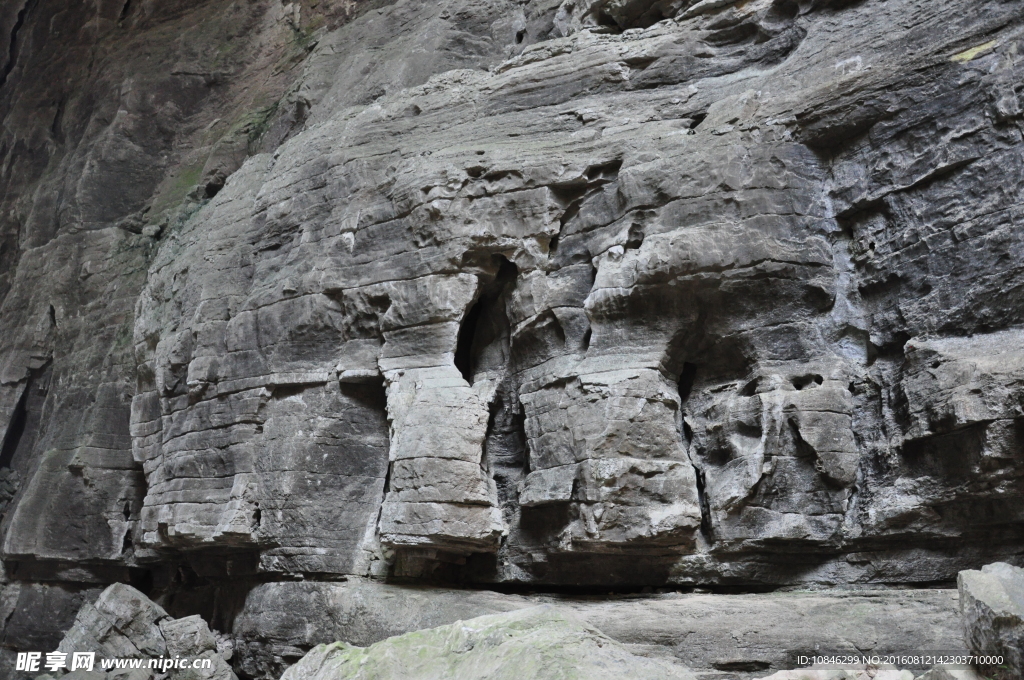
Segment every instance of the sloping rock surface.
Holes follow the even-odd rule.
[[[549,607],[536,607],[505,614],[486,616],[391,638],[366,648],[339,643],[318,646],[282,676],[282,680],[442,680],[450,677],[465,680],[516,680],[526,677],[542,680],[618,680],[622,678],[644,678],[650,680],[693,680],[693,675],[683,669],[632,654],[596,629]]]
[[[818,650],[855,654],[863,652],[897,653],[909,650],[965,650],[955,590],[892,590],[849,592],[804,592],[732,595],[666,593],[653,595],[568,597],[512,595],[486,591],[416,588],[370,583],[349,582],[344,584],[304,583],[263,584],[252,590],[235,622],[236,651],[242,673],[253,678],[275,678],[313,646],[338,640],[364,647],[404,633],[544,605],[590,624],[637,654],[667,657],[709,677],[753,677],[759,672],[797,667],[796,657]]]

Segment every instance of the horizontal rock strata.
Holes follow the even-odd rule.
[[[1022,0],[294,0],[13,0],[0,8],[0,609],[0,658],[59,643],[82,604],[113,583],[130,584],[178,619],[201,614],[216,628],[263,641],[251,603],[306,581],[332,591],[344,580],[578,592],[951,586],[960,570],[1024,560],[1024,358]],[[256,678],[281,671],[258,644],[234,662]]]

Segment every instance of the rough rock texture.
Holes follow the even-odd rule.
[[[810,669],[782,671],[759,680],[913,680],[915,675],[912,671],[904,669],[865,667],[861,669],[846,670]],[[918,676],[916,680],[984,680],[974,670],[958,668],[953,669],[942,666],[937,666]]]
[[[914,675],[910,670],[888,669],[872,669],[858,670],[814,670],[816,669],[781,671],[761,680],[913,680]]]
[[[92,652],[97,655],[94,671],[100,678],[108,676],[113,678],[125,675],[126,670],[101,671],[101,659],[130,659],[187,658],[191,660],[210,660],[210,668],[171,668],[165,676],[177,680],[238,680],[218,648],[218,640],[201,617],[196,616],[174,619],[142,593],[125,584],[114,584],[104,590],[94,604],[85,603],[57,650],[70,656],[75,652]],[[145,680],[165,675],[161,670],[140,669],[131,671],[132,680]]]
[[[977,672],[971,669],[949,668],[942,666],[937,666],[921,676],[919,680],[983,680],[982,676],[979,676]]]
[[[62,635],[85,594],[114,582],[133,583],[177,617],[200,613],[229,631],[257,584],[366,578],[520,587],[813,587],[951,584],[958,570],[1024,559],[1022,152],[1022,0],[101,0],[13,0],[0,7],[0,551],[3,562],[4,654]],[[19,604],[35,598],[46,624]]]
[[[981,571],[967,570],[960,573],[958,579],[961,611],[965,638],[972,652],[979,655],[1003,657],[1004,663],[983,666],[981,670],[996,680],[1007,680],[1024,676],[1024,570],[1004,563],[997,563],[984,566]]]
[[[384,680],[394,678],[410,680],[442,680],[446,678],[465,680],[511,680],[526,677],[542,680],[569,680],[573,679],[616,680],[625,676],[653,680],[693,680],[693,676],[684,669],[634,655],[593,627],[565,615],[552,607],[540,606],[498,615],[484,616],[432,629],[414,632],[391,638],[366,648],[357,647],[341,642],[316,647],[282,676],[282,680]]]
[[[816,650],[856,654],[861,652],[890,653],[911,650],[965,650],[955,590],[938,590],[747,594],[677,594],[589,597],[505,595],[499,593],[349,582],[342,584],[306,583],[269,583],[253,588],[235,621],[236,648],[242,674],[254,678],[275,678],[314,645],[340,640],[362,647],[409,632],[543,604],[580,619],[639,654],[672,659],[707,677],[752,677],[751,672],[795,668],[797,656]]]

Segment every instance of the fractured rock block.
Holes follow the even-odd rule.
[[[994,563],[977,570],[962,570],[958,576],[958,586],[965,638],[972,653],[983,656],[1003,656],[1003,664],[982,666],[981,670],[996,680],[1010,680],[1024,677],[1024,569],[1004,563]]]
[[[1003,419],[1012,419],[1024,415],[1024,392],[1021,381],[1024,376],[1024,354],[1021,350],[1021,332],[1010,330],[966,338],[912,339],[905,344],[907,363],[900,386],[906,399],[910,425],[905,436],[908,441],[955,430],[972,424]]]
[[[169,616],[165,611],[140,592],[128,585],[116,583],[104,590],[94,604],[87,604],[82,607],[72,627],[65,636],[59,648],[60,652],[94,651],[103,656],[114,657],[166,656],[168,649],[159,624]]]
[[[74,652],[94,652],[99,659],[114,658],[191,658],[201,664],[208,659],[210,667],[170,669],[168,676],[177,680],[237,680],[231,668],[217,651],[217,640],[202,617],[194,616],[174,619],[142,593],[128,585],[115,583],[103,591],[95,603],[84,605],[59,646],[59,651],[70,654]],[[155,669],[115,669],[104,673],[97,667],[90,676],[100,680],[149,680],[160,673]],[[72,679],[84,671],[76,671],[62,676]]]
[[[165,641],[169,655],[182,656],[217,649],[216,639],[203,619],[197,615],[177,619],[164,619],[158,624]]]

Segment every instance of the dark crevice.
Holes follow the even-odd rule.
[[[0,74],[0,89],[4,86],[10,74],[16,66],[18,57],[18,49],[17,44],[18,34],[24,25],[26,17],[31,5],[34,4],[33,0],[28,0],[19,12],[11,32],[9,47],[9,51],[8,60]]]
[[[755,378],[748,382],[740,391],[740,396],[749,397],[754,396],[757,392],[759,386],[760,378]]]
[[[130,13],[132,4],[132,0],[126,0],[123,6],[118,19],[119,24],[124,22],[128,17]]]
[[[706,489],[706,479],[704,471],[695,465],[693,465],[701,515],[700,530],[703,536],[709,541],[713,540],[713,528],[711,520],[711,512],[710,503]]]
[[[681,410],[691,395],[693,388],[697,371],[697,365],[685,361],[678,380],[678,390],[681,415],[681,432],[683,448],[688,452],[693,438],[693,431],[686,419],[686,412]],[[706,481],[704,471],[691,461],[695,475],[695,480],[701,516],[700,529],[703,536],[709,541],[713,540],[710,503],[706,491]]]
[[[686,361],[679,376],[678,384],[678,388],[680,400],[680,404],[684,404],[691,394],[696,374],[697,366]]]
[[[58,101],[57,108],[50,129],[51,133],[55,140],[62,141],[63,135],[63,119],[65,111],[66,101],[63,97]]]
[[[823,377],[815,374],[808,374],[808,375],[793,377],[791,381],[796,390],[801,390],[814,385],[821,385],[823,382]]]
[[[31,381],[26,386],[18,403],[12,415],[0,451],[0,468],[7,468],[11,467],[12,462],[26,428],[27,420],[27,402],[31,385]]]
[[[131,568],[129,571],[129,584],[144,594],[149,596],[153,593],[154,583],[154,578],[153,573],[150,569],[136,568]]]
[[[469,310],[463,320],[458,336],[454,360],[455,365],[465,380],[472,385],[472,345],[483,309],[483,299],[479,299]]]
[[[468,383],[473,384],[474,376],[480,368],[497,368],[497,366],[480,365],[495,362],[493,351],[499,344],[505,346],[500,354],[507,358],[510,328],[506,307],[508,294],[518,278],[518,268],[505,257],[498,255],[493,258],[498,270],[493,281],[486,285],[480,293],[479,297],[466,314],[460,328],[456,345],[454,361],[456,367]]]
[[[623,29],[613,17],[604,11],[600,11],[596,17],[598,26],[602,27],[607,31],[616,33],[620,33]]]
[[[622,165],[622,159],[614,159],[608,162],[588,167],[586,171],[586,177],[589,182],[595,182],[601,180],[605,182],[614,181],[618,175]]]
[[[627,233],[627,240],[625,246],[626,249],[639,249],[642,245],[645,238],[645,234],[641,225],[633,223]]]
[[[375,526],[379,532],[384,505],[384,501],[386,501],[390,490],[390,486],[392,470],[392,465],[390,462],[386,467],[382,494],[380,506],[378,510],[377,518],[374,526]]]
[[[127,527],[125,533],[122,544],[122,548],[121,552],[124,554],[133,551],[133,547],[132,532],[131,527]]]
[[[771,666],[770,662],[756,661],[727,661],[723,662],[713,662],[712,667],[719,671],[738,672],[759,672],[768,670]]]

